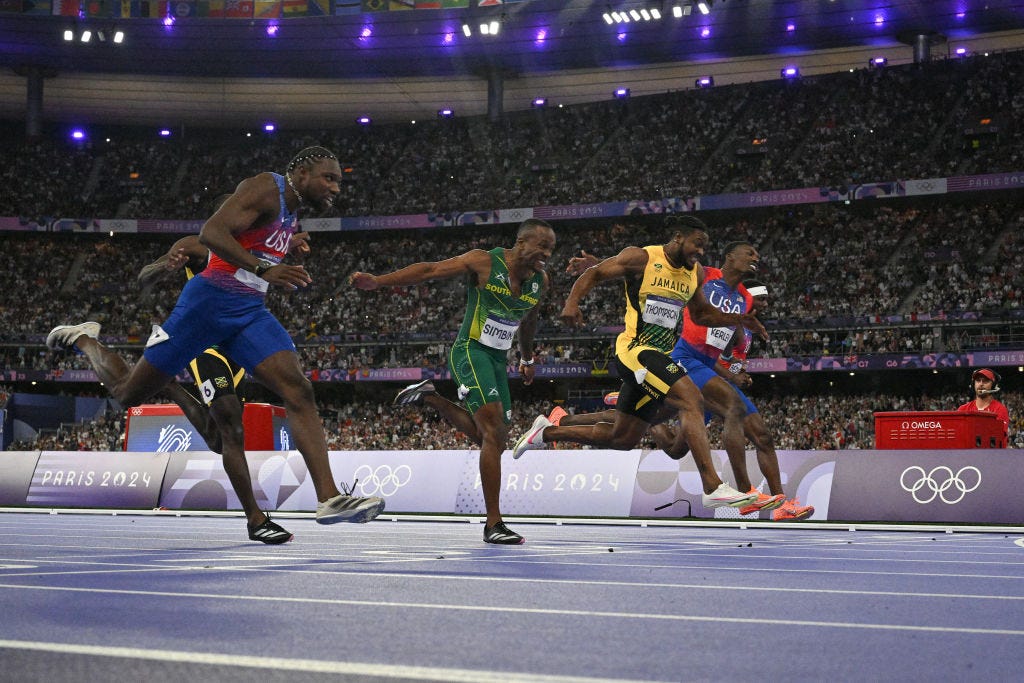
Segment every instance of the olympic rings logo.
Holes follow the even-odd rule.
[[[358,482],[356,486],[363,496],[381,495],[386,497],[393,495],[402,487],[409,483],[412,477],[412,469],[407,465],[403,465],[393,468],[388,465],[381,465],[375,468],[365,464],[358,466],[352,477]]]
[[[977,467],[965,466],[955,473],[948,466],[938,466],[926,473],[921,466],[911,466],[904,470],[900,478],[901,487],[906,491],[911,493],[915,501],[920,504],[930,503],[938,496],[944,503],[952,505],[961,502],[966,494],[975,490],[980,486],[981,474]],[[908,484],[907,477],[911,472],[916,479]],[[969,483],[972,479],[974,484]]]

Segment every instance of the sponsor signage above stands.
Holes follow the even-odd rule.
[[[982,366],[991,367],[1019,366],[1024,364],[1024,349],[1006,349],[998,351],[978,351],[970,353],[914,354],[852,354],[840,356],[808,356],[781,358],[749,358],[746,370],[752,374],[767,373],[831,371],[873,371],[915,369],[949,370]],[[426,379],[442,381],[451,379],[449,371],[420,367],[380,368],[330,368],[305,370],[305,375],[314,382],[399,382],[407,384]],[[558,379],[576,377],[616,377],[615,367],[605,361],[584,363],[572,362],[538,364],[534,366],[536,377],[542,379]],[[0,371],[0,382],[55,382],[98,383],[99,379],[92,370],[38,370],[9,369]],[[508,377],[515,379],[520,377],[516,363],[507,368]],[[187,375],[181,375],[180,381],[191,381]]]
[[[837,187],[811,187],[689,197],[668,197],[575,205],[453,211],[443,214],[427,214],[303,219],[303,229],[321,232],[426,228],[517,223],[529,218],[552,220],[620,217],[625,216],[818,203],[859,201],[971,191],[1009,190],[1024,187],[1024,171],[994,174],[910,180],[892,180]],[[60,218],[41,224],[14,217],[0,217],[0,230],[40,230],[83,232],[198,233],[204,223],[200,220]]]

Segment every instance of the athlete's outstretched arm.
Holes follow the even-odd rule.
[[[519,371],[525,385],[531,384],[535,375],[535,367],[533,363],[533,343],[539,317],[539,305],[534,305],[521,321],[518,332],[520,355]],[[543,272],[544,285],[543,292],[549,291],[550,279],[547,273]]]
[[[560,317],[564,324],[573,327],[583,325],[583,318],[579,308],[579,303],[589,292],[595,286],[606,281],[642,273],[647,264],[648,257],[646,251],[639,247],[632,246],[584,271],[575,282],[564,305]]]
[[[209,250],[200,244],[198,235],[190,235],[176,241],[165,254],[161,255],[157,260],[143,267],[138,276],[138,280],[141,287],[146,287],[160,281],[185,266],[191,261],[204,261],[208,258]]]
[[[490,274],[490,256],[488,252],[479,249],[475,249],[458,256],[435,262],[419,262],[384,275],[374,275],[370,273],[354,272],[349,277],[349,283],[358,289],[365,290],[374,290],[381,287],[413,285],[432,280],[449,279],[460,275],[475,274],[478,282],[485,282]]]
[[[698,287],[687,304],[692,320],[699,325],[708,326],[729,326],[740,325],[752,331],[767,340],[768,334],[765,328],[753,313],[737,314],[723,312],[709,302],[704,293],[702,287]]]

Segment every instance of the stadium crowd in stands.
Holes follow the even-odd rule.
[[[153,131],[119,131],[69,146],[42,141],[6,146],[0,156],[6,195],[0,199],[0,215],[36,217],[197,219],[214,196],[230,190],[255,168],[277,168],[297,149],[316,143],[335,150],[348,171],[336,209],[346,216],[427,213],[673,197],[805,187],[849,190],[861,183],[1021,170],[1024,131],[1012,125],[1024,112],[1024,51],[802,78],[674,92],[628,99],[510,113],[498,123],[482,117],[273,134],[177,129],[164,139]]]

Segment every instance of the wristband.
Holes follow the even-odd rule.
[[[730,373],[736,375],[740,374],[743,370],[743,362],[735,362],[730,364],[728,369]]]

